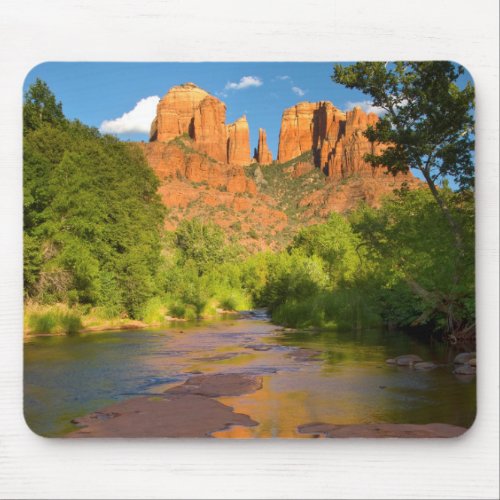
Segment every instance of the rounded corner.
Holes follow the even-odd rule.
[[[478,414],[477,407],[477,402],[474,415],[474,418],[472,422],[463,432],[452,437],[451,439],[461,440],[462,439],[467,439],[463,437],[470,434],[471,429],[472,429],[476,427],[477,417],[477,412]]]
[[[23,409],[23,419],[26,426],[32,434],[33,433],[36,437],[40,438],[47,439],[51,438],[51,436],[38,431],[30,420],[27,414],[26,413],[26,406],[24,406]]]
[[[37,63],[33,66],[26,72],[22,81],[22,88],[25,89],[27,84],[27,82],[30,77],[35,71],[44,66],[51,63],[53,61],[44,61]]]
[[[451,60],[450,58],[449,62],[455,65],[463,70],[463,74],[469,78],[471,82],[473,88],[475,89],[475,79],[473,75],[467,66],[456,60]]]

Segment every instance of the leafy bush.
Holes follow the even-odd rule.
[[[35,313],[30,316],[28,322],[29,327],[33,333],[38,334],[46,334],[54,332],[58,324],[58,316],[57,312],[53,311],[46,311],[48,312]]]
[[[228,296],[220,300],[219,304],[222,309],[229,311],[234,311],[238,308],[238,303],[236,298],[232,296]]]
[[[156,323],[160,323],[164,322],[167,308],[164,304],[160,297],[156,296],[148,300],[143,307],[143,310],[141,315],[141,319],[147,323],[151,324]]]
[[[177,318],[184,318],[186,314],[186,307],[184,304],[176,302],[176,303],[171,304],[169,307],[169,313],[172,317]]]
[[[63,332],[68,335],[72,335],[78,333],[83,327],[82,323],[81,318],[78,313],[71,312],[67,312],[69,313],[64,313],[59,316],[58,320]]]

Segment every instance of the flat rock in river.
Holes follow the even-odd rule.
[[[464,364],[469,363],[469,361],[476,358],[476,353],[468,352],[464,353],[461,353],[457,355],[454,359],[454,364]]]
[[[232,408],[208,397],[191,394],[172,398],[162,397],[137,397],[113,405],[101,411],[75,420],[74,423],[85,427],[67,435],[71,438],[104,437],[209,437],[211,433],[225,429],[232,425],[255,426],[256,422],[246,415],[234,412]]]
[[[402,355],[392,359],[388,359],[387,358],[386,363],[391,364],[395,364],[399,366],[410,366],[416,363],[422,362],[423,361],[418,355],[408,354],[406,355]]]
[[[438,423],[434,423],[422,425],[414,424],[393,424],[389,423],[371,424],[339,425],[324,423],[310,423],[298,426],[297,431],[304,434],[319,434],[331,438],[349,438],[353,437],[366,438],[379,438],[394,437],[417,438],[446,438],[459,436],[467,430],[466,428],[447,424]]]
[[[215,361],[221,361],[231,359],[243,353],[237,352],[228,352],[226,353],[222,353],[207,357],[198,357],[193,359],[196,361],[208,361],[206,362]]]
[[[247,374],[235,373],[218,373],[214,374],[200,375],[191,377],[182,384],[169,389],[164,393],[168,395],[178,395],[193,394],[210,397],[229,396],[237,396],[243,394],[254,392],[262,388],[262,377]]]
[[[459,375],[473,375],[477,372],[475,366],[472,366],[468,364],[461,364],[456,366],[453,372],[454,374]]]
[[[435,363],[431,362],[418,362],[413,364],[413,368],[417,370],[431,370],[437,368],[437,366]]]

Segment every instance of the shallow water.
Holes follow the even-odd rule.
[[[255,427],[235,427],[213,434],[218,437],[305,437],[296,432],[297,425],[319,421],[338,424],[373,423],[385,422],[421,424],[439,422],[469,427],[474,420],[476,390],[475,377],[464,378],[453,375],[451,362],[456,352],[441,343],[429,343],[401,332],[368,331],[357,333],[321,332],[281,332],[265,321],[242,319],[192,325],[183,324],[162,330],[107,332],[65,337],[36,337],[25,342],[25,414],[27,422],[35,432],[48,436],[60,436],[75,429],[72,419],[134,395],[159,393],[182,382],[194,373],[238,372],[263,375],[263,388],[253,393],[235,397],[221,397],[217,399],[260,423]],[[444,365],[432,371],[424,372],[387,365],[385,359],[408,353],[419,354],[423,359]],[[321,351],[319,360],[296,360],[291,356],[298,348],[309,348]]]

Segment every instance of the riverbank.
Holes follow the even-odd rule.
[[[130,330],[135,330],[151,328],[159,328],[175,324],[181,324],[194,321],[181,317],[162,315],[160,320],[138,320],[120,316],[106,317],[94,309],[85,312],[78,308],[70,308],[64,304],[57,304],[50,306],[32,305],[25,306],[23,335],[25,339],[38,336],[62,336],[83,333],[97,333],[109,331]],[[227,317],[239,317],[241,312],[216,308],[213,314],[205,314],[196,319],[200,321],[215,320]]]

